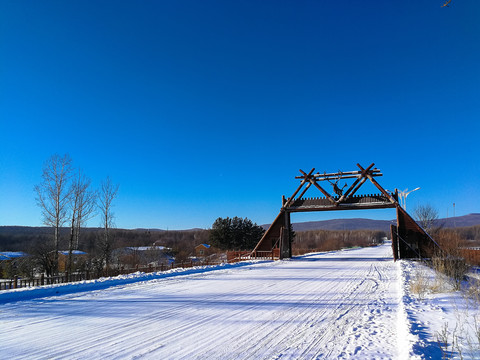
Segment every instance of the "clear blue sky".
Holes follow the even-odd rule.
[[[120,187],[115,209],[118,228],[208,228],[217,217],[245,216],[260,224],[272,222],[281,206],[281,195],[289,196],[298,187],[298,169],[319,171],[356,170],[356,162],[366,166],[373,162],[385,175],[378,180],[387,190],[422,187],[408,197],[408,208],[429,202],[439,210],[440,216],[452,215],[455,201],[457,216],[480,211],[480,0],[453,0],[449,7],[441,7],[443,0],[365,1],[182,1],[52,1],[0,1],[0,225],[42,225],[41,211],[36,205],[33,187],[41,181],[42,165],[51,155],[68,153],[97,187],[107,175]],[[319,213],[294,218],[298,221],[344,217],[394,218],[394,211]],[[320,193],[312,188],[306,196],[315,196]],[[94,218],[89,225],[97,227],[99,220]]]

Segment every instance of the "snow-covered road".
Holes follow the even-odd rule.
[[[393,262],[390,245],[381,246],[300,257],[291,260],[253,264],[247,266],[153,280],[91,291],[3,304],[0,308],[0,354],[17,359],[94,359],[132,359],[136,358],[161,359],[369,359],[399,359],[398,330],[401,293],[399,264]]]

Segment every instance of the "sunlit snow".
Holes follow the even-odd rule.
[[[418,266],[402,261],[393,263],[390,244],[375,247],[309,255],[276,262],[269,261],[172,271],[166,274],[138,274],[71,285],[53,286],[28,290],[7,291],[0,293],[0,352],[16,359],[132,359],[136,358],[155,359],[389,359],[434,358],[441,355],[434,336],[445,320],[453,324],[456,316],[447,300],[442,308],[433,297],[422,303],[409,294],[406,283],[412,266]]]

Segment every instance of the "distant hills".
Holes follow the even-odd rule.
[[[390,227],[390,224],[396,224],[396,220],[388,221],[390,220],[378,220],[359,218],[352,218],[348,219],[337,219],[318,221],[304,222],[294,223],[292,228],[296,231],[321,230],[374,230],[389,231]]]
[[[318,221],[302,222],[292,223],[294,231],[322,230],[373,230],[390,231],[390,224],[396,224],[396,219],[388,220],[377,220],[361,218],[352,218],[348,219],[337,219]],[[480,225],[480,213],[473,213],[463,216],[444,218],[437,220],[437,225],[447,228],[462,227],[466,227]],[[51,235],[52,231],[50,227],[5,226],[0,226],[0,235]],[[164,232],[168,230],[156,229],[134,229],[125,231],[144,232]],[[169,230],[174,232],[178,231],[181,232],[200,231],[203,229],[189,229],[187,230]],[[61,228],[62,234],[69,233],[69,228]],[[100,228],[89,228],[84,231],[96,231],[101,230]],[[268,230],[269,223],[261,226]],[[119,230],[126,230],[124,229],[116,229]]]
[[[0,226],[0,235],[11,236],[19,235],[26,236],[40,236],[45,235],[52,236],[52,227],[41,226],[37,227],[23,226]],[[113,228],[114,231],[140,232],[156,232],[160,233],[165,232],[191,232],[204,230],[198,228],[183,230],[175,230],[153,229],[141,228],[133,229],[129,229]],[[82,232],[86,233],[91,232],[102,231],[104,228],[94,227],[83,228]],[[68,227],[61,227],[60,232],[62,235],[69,234],[71,229]]]
[[[358,218],[354,218],[350,219],[337,219],[320,221],[304,222],[294,223],[293,227],[295,231],[320,230],[373,230],[390,231],[390,224],[396,225],[396,219],[388,220],[377,220]],[[442,226],[446,228],[462,227],[466,227],[480,225],[480,213],[474,213],[462,216],[438,219],[437,222],[437,226]]]

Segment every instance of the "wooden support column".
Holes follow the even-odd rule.
[[[283,249],[284,247],[285,239],[284,235],[285,231],[284,227],[282,226],[280,230],[279,245],[279,251],[280,249],[279,255],[279,259],[281,260],[285,257],[283,256],[284,254]],[[273,252],[273,249],[272,250]]]
[[[392,244],[392,249],[393,253],[394,261],[397,261],[399,258],[399,241],[397,233],[398,231],[398,227],[392,224],[390,225]]]
[[[279,248],[280,252],[280,259],[289,258],[291,257],[291,252],[290,231],[289,233],[290,225],[290,213],[287,211],[285,211],[284,218],[284,222],[280,230]]]
[[[407,236],[405,223],[404,218],[401,214],[398,206],[396,210],[397,214],[397,234],[398,254],[398,258],[401,259],[407,258],[407,246],[405,242],[407,240]]]
[[[285,216],[285,237],[287,244],[285,247],[285,248],[287,255],[288,258],[291,258],[292,254],[291,246],[290,231],[291,225],[290,216],[290,212],[288,211],[286,211]]]

